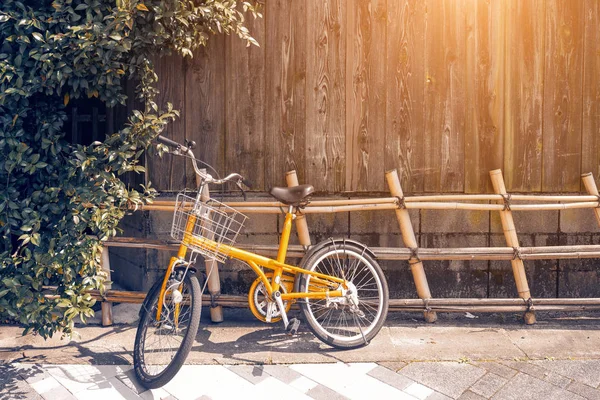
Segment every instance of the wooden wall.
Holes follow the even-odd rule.
[[[171,56],[160,61],[157,69],[161,80],[161,102],[172,101],[183,115],[166,133],[175,140],[192,139],[198,143],[198,155],[222,173],[237,171],[248,177],[258,191],[284,184],[284,172],[296,168],[301,182],[311,183],[321,192],[385,192],[384,171],[398,168],[406,192],[457,192],[480,193],[490,191],[488,170],[503,168],[509,192],[568,192],[580,190],[580,174],[589,171],[600,177],[600,8],[598,0],[264,0],[264,19],[248,19],[248,27],[262,47],[248,47],[236,37],[216,37],[190,61]],[[195,186],[191,167],[181,160],[149,158],[149,179],[162,191]]]

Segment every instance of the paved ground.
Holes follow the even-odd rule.
[[[135,326],[122,324],[109,328],[95,326],[79,327],[80,337],[69,341],[56,338],[46,341],[30,335],[22,337],[17,327],[0,327],[0,399],[27,399],[32,398],[57,399],[207,399],[280,397],[284,398],[351,399],[446,399],[600,399],[600,317],[592,315],[585,319],[569,319],[539,315],[539,323],[532,327],[523,326],[516,315],[493,316],[474,320],[462,317],[442,320],[432,326],[420,321],[417,315],[392,315],[378,337],[366,348],[350,351],[335,351],[317,341],[304,329],[293,339],[283,335],[279,325],[270,326],[250,321],[247,316],[229,312],[226,323],[213,325],[203,320],[197,343],[180,373],[166,387],[153,391],[143,391],[132,377],[131,356]]]

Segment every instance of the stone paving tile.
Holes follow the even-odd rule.
[[[570,391],[584,397],[589,400],[600,400],[600,390],[596,389],[584,384],[577,382],[572,382],[566,389]]]
[[[415,382],[406,387],[403,391],[411,396],[412,396],[420,400],[424,400],[428,398],[430,395],[434,393],[435,392],[431,389],[425,386]]]
[[[519,373],[506,385],[491,398],[494,400],[512,400],[516,399],[523,400],[567,400],[584,400],[583,397],[560,388],[549,383],[524,373]]]
[[[38,393],[23,379],[19,379],[14,377],[10,377],[1,372],[5,372],[0,369],[0,399],[8,399],[31,400],[40,400],[44,398]],[[10,397],[5,397],[3,393],[10,394]],[[4,386],[2,382],[7,383]]]
[[[303,393],[307,393],[310,390],[318,385],[319,384],[310,379],[304,376],[300,375],[300,377],[289,383],[290,387],[294,388]]]
[[[480,395],[470,391],[465,391],[459,398],[458,396],[458,400],[487,400],[487,398],[480,396]]]
[[[309,396],[305,395],[304,391],[301,391],[291,387],[275,378],[269,375],[268,377],[255,385],[256,392],[259,398],[266,399],[274,397],[273,394],[277,394],[281,397],[287,400],[310,400]]]
[[[489,372],[491,372],[502,377],[506,379],[510,379],[516,375],[518,371],[514,369],[499,363],[491,361],[486,361],[482,362],[475,362],[471,364],[485,369]]]
[[[285,383],[290,383],[301,377],[302,375],[295,371],[290,368],[286,365],[263,365],[262,367],[265,372],[281,381]]]
[[[415,382],[410,379],[387,368],[381,366],[377,366],[377,367],[370,371],[368,375],[377,379],[400,390],[403,390]]]
[[[62,385],[57,387],[56,387],[45,392],[40,396],[45,400],[76,400],[77,398]]]
[[[407,365],[407,363],[399,361],[391,361],[387,362],[378,362],[379,365],[389,369],[395,372],[396,372],[403,368]]]
[[[18,374],[28,383],[31,384],[46,378],[50,376],[40,365],[34,364],[19,364],[16,366]]]
[[[490,372],[485,375],[473,385],[471,386],[470,390],[475,393],[480,395],[486,398],[490,398],[503,386],[508,382],[508,380],[500,376]]]
[[[307,393],[308,396],[316,400],[344,400],[348,399],[348,398],[337,392],[323,385],[319,384],[317,386],[309,390]]]
[[[539,379],[544,380],[548,372],[548,371],[541,367],[530,363],[526,361],[502,361],[502,364],[531,376],[535,377]]]
[[[254,385],[225,367],[220,365],[188,365],[181,369],[177,375],[162,388],[175,397],[180,400],[194,400],[203,395],[209,396],[214,399],[231,399],[239,397],[239,393],[243,393],[245,399],[251,399],[258,398]]]
[[[600,360],[540,360],[530,362],[535,365],[549,370],[556,373],[592,387],[598,388],[600,384]]]
[[[256,385],[269,377],[269,374],[264,371],[262,366],[258,365],[230,365],[232,366],[227,366],[227,368],[243,378],[247,380],[251,383]]]
[[[105,400],[109,399],[114,400],[120,399],[129,400],[138,400],[139,396],[127,387],[116,377],[113,377],[108,380],[97,384],[93,386],[75,393],[74,396],[77,400]]]
[[[428,396],[426,400],[451,400],[453,399],[441,393],[437,392],[433,392],[432,394]]]
[[[44,367],[47,372],[72,393],[81,391],[89,387],[101,385],[125,370],[131,369],[129,367],[113,366],[72,365],[64,365],[56,366],[52,366]]]
[[[563,389],[567,387],[572,381],[572,380],[568,378],[548,370],[544,379],[545,380],[550,383],[556,386],[563,388]]]
[[[377,393],[380,398],[409,399],[410,397],[401,391],[374,378],[366,374],[378,365],[371,363],[348,364],[340,363],[334,364],[298,364],[290,367],[308,378],[337,392],[349,398],[371,398],[373,393]]]
[[[486,373],[484,369],[466,363],[450,362],[414,362],[399,371],[399,373],[434,390],[453,398],[458,397]]]

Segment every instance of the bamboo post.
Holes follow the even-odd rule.
[[[307,222],[304,214],[298,213],[295,220],[296,222],[296,229],[300,245],[301,244],[306,250],[311,244],[310,235],[308,229]],[[286,172],[286,182],[288,187],[298,186],[299,183],[296,171],[294,170]]]
[[[110,290],[112,286],[110,282],[111,280],[110,262],[109,257],[109,249],[105,245],[102,249],[101,258],[101,266],[102,270],[106,273],[106,280],[110,283],[105,284],[105,289]],[[101,306],[101,317],[103,326],[111,326],[113,323],[112,302],[106,301],[102,301]]]
[[[592,173],[582,174],[582,179],[585,187],[588,193],[595,196],[600,196],[600,194],[597,187]],[[594,212],[598,223],[600,226],[600,197],[597,197],[599,202],[598,207],[594,208]]]
[[[409,262],[419,298],[425,301],[431,299],[431,295],[423,265],[423,264],[417,256],[411,255]],[[402,236],[405,246],[411,249],[417,249],[418,245],[414,233],[408,210],[405,208],[397,208],[395,211],[398,222],[400,226]],[[390,189],[391,195],[400,199],[404,198],[404,196],[396,170],[394,169],[385,173],[387,183]],[[424,317],[426,321],[432,323],[437,320],[437,315],[435,311],[427,309],[424,312]]]
[[[205,259],[205,263],[207,278],[207,283],[208,291],[211,297],[219,296],[221,291],[218,263],[215,259]],[[211,321],[215,323],[224,322],[222,306],[218,305],[213,308],[211,303],[210,311]],[[201,199],[204,203],[210,199],[209,189],[206,184],[202,190]],[[207,173],[203,168],[202,172]]]
[[[519,257],[511,260],[511,263],[519,297],[527,301],[531,304],[531,296],[525,272],[523,260]],[[517,249],[520,247],[513,218],[510,209],[499,210],[502,225],[506,241],[508,246]],[[495,193],[497,194],[506,195],[507,193],[502,173],[500,169],[490,171],[490,175]],[[524,322],[529,325],[536,322],[535,312],[530,308],[524,315]]]

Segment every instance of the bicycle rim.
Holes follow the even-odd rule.
[[[201,300],[200,287],[194,274],[187,273],[182,283],[172,279],[168,282],[166,291],[164,296],[161,316],[159,321],[156,320],[157,307],[161,281],[151,292],[142,310],[136,338],[136,344],[134,354],[134,361],[137,377],[148,387],[156,387],[164,385],[175,375],[185,360],[192,346],[199,325]],[[180,297],[175,291],[179,291]]]
[[[304,313],[310,326],[317,337],[327,343],[335,347],[347,348],[356,347],[363,345],[376,335],[383,323],[387,314],[388,302],[388,290],[382,271],[375,261],[358,249],[341,246],[332,246],[317,254],[308,267],[309,270],[346,279],[355,288],[359,301],[357,308],[347,300],[340,301],[333,298],[327,299],[303,299],[303,306]],[[327,290],[316,283],[311,283],[311,276],[306,274],[302,291],[306,292]]]

